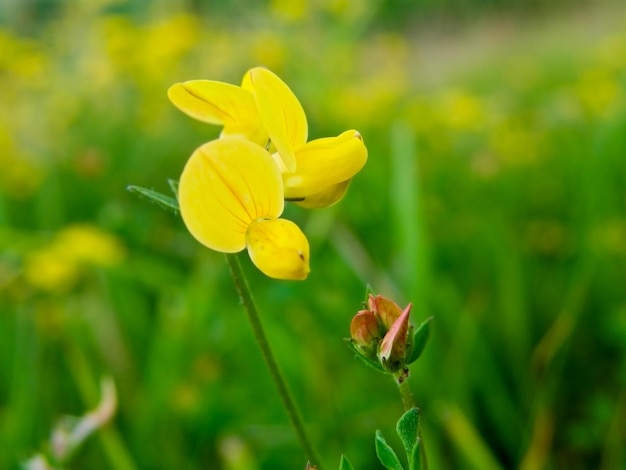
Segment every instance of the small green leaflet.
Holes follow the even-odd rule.
[[[175,212],[179,212],[179,207],[178,202],[175,198],[171,197],[165,195],[149,189],[138,186],[133,185],[129,185],[127,188],[128,191],[138,194],[148,199],[166,209],[172,210]],[[173,191],[177,188],[177,183],[172,180],[169,180],[169,184]]]

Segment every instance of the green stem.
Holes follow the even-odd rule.
[[[394,377],[398,386],[405,412],[415,407],[415,403],[408,381],[408,369],[394,376]],[[421,420],[419,421],[417,432],[420,443],[419,449],[420,451],[420,470],[428,470],[428,465],[427,456],[422,433],[421,424]]]
[[[411,391],[408,382],[408,376],[403,373],[401,375],[395,377],[401,397],[403,405],[405,412],[415,407],[415,402]]]
[[[304,425],[295,403],[289,391],[285,380],[280,370],[265,333],[248,283],[238,258],[236,254],[226,254],[227,261],[238,293],[251,325],[257,343],[275,384],[299,442],[305,453],[307,458],[321,470],[321,461],[317,455],[306,433]]]

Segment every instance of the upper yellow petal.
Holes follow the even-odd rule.
[[[337,193],[334,203],[344,194],[350,179],[363,168],[367,160],[367,150],[359,133],[353,130],[349,130],[336,137],[317,139],[309,142],[296,152],[297,170],[295,174],[283,173],[285,189],[285,196],[290,199],[298,199],[311,197],[321,192]]]
[[[249,254],[254,264],[265,274],[270,277],[279,279],[302,280],[306,278],[310,270],[309,265],[309,245],[305,236],[296,224],[286,219],[257,219],[250,224],[246,236],[246,242]]]
[[[308,125],[303,108],[293,92],[277,75],[262,67],[258,67],[250,70],[244,78],[244,86],[249,77],[257,105],[259,115],[267,131],[272,142],[280,156],[287,170],[292,173],[296,171],[296,164],[295,151],[306,143],[308,132]]]
[[[280,173],[270,154],[263,148],[251,142],[242,139],[226,137],[204,144],[195,151],[187,162],[180,179],[178,199],[183,220],[189,231],[199,242],[212,249],[223,252],[239,252],[245,247],[245,238],[248,227],[252,221],[262,217],[277,218],[284,209],[283,188]]]
[[[171,102],[180,110],[193,118],[212,124],[224,126],[221,136],[239,136],[253,141],[263,146],[267,143],[268,136],[258,114],[254,97],[250,91],[234,85],[218,81],[202,80],[193,80],[171,86],[168,91],[168,96]]]

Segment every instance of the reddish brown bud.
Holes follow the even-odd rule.
[[[374,313],[368,310],[360,310],[353,318],[351,322],[350,329],[351,338],[355,345],[362,349],[364,352],[371,353],[375,352],[382,335],[378,324],[378,320]]]
[[[394,302],[380,295],[375,296],[370,293],[368,300],[368,306],[371,311],[375,313],[384,328],[385,331],[389,330],[398,317],[402,314],[402,309]]]
[[[378,355],[381,364],[387,369],[391,371],[395,371],[404,365],[407,352],[408,331],[409,323],[409,318],[412,305],[410,303],[395,321],[384,337],[382,341]]]

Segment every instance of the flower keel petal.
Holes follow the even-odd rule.
[[[257,219],[250,224],[246,234],[246,242],[250,257],[259,270],[268,276],[276,279],[297,280],[302,280],[306,278],[310,270],[309,265],[309,245],[305,236],[296,224],[286,219]]]
[[[336,196],[330,198],[326,194],[325,199],[330,199],[329,205],[339,200],[344,194],[350,179],[363,168],[367,160],[367,150],[358,131],[351,130],[343,133],[336,137],[317,139],[309,142],[296,152],[297,170],[295,174],[283,173],[286,197],[295,199],[302,198],[312,198],[321,192],[336,193]],[[317,204],[310,207],[324,207]],[[344,186],[337,187],[341,182]]]
[[[346,193],[349,187],[351,180],[343,182],[320,189],[312,194],[307,194],[300,190],[295,190],[292,188],[288,191],[285,187],[285,198],[304,208],[313,209],[328,207],[340,201]]]

